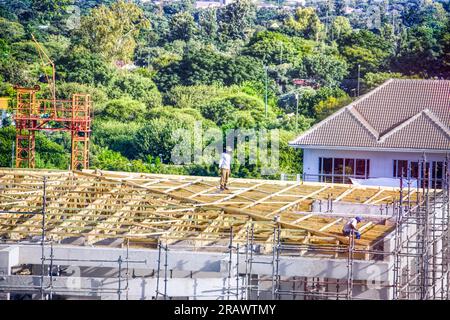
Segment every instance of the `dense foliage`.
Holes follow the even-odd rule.
[[[450,78],[450,40],[449,5],[444,1],[344,1],[323,1],[311,7],[263,7],[250,0],[238,0],[226,6],[197,8],[193,0],[167,1],[162,6],[148,2],[116,0],[77,1],[73,0],[13,0],[0,2],[0,96],[14,97],[13,85],[32,86],[39,83],[43,89],[42,95],[48,95],[44,74],[49,72],[41,64],[31,38],[32,33],[40,41],[57,65],[57,96],[65,99],[77,92],[90,93],[95,104],[91,154],[91,167],[113,170],[213,175],[217,173],[217,166],[198,161],[183,166],[172,163],[172,152],[179,139],[173,133],[181,129],[192,129],[200,123],[202,129],[225,133],[229,129],[278,129],[280,134],[280,173],[297,173],[301,171],[301,152],[287,146],[289,140],[348,103],[357,95],[357,81],[361,78],[360,95],[393,77]],[[62,133],[47,133],[37,135],[37,166],[67,169],[71,138]],[[15,132],[10,119],[6,118],[0,131],[0,166],[11,166],[12,141]],[[237,161],[232,174],[242,177],[261,177],[260,163],[243,165]],[[298,86],[300,78],[309,86]]]

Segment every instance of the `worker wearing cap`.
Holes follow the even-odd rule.
[[[342,231],[345,236],[349,236],[352,232],[353,231],[356,239],[360,239],[361,235],[356,225],[362,221],[362,219],[360,216],[356,216],[358,217],[353,218],[347,222],[344,226]]]
[[[227,185],[230,174],[231,164],[231,154],[232,150],[231,147],[227,146],[226,151],[222,153],[219,164],[220,173],[221,177],[220,182],[220,189],[223,190],[228,190]]]

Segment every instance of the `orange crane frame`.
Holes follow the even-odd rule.
[[[17,99],[14,111],[14,120],[16,128],[16,137],[15,164],[16,168],[35,168],[35,149],[36,145],[35,140],[35,135],[36,131],[66,131],[71,133],[71,161],[70,168],[73,170],[89,169],[89,143],[91,131],[91,116],[92,104],[90,95],[86,94],[73,94],[71,100],[56,100],[56,79],[55,64],[46,53],[43,48],[32,35],[43,66],[52,66],[52,74],[51,79],[46,73],[47,83],[49,84],[52,97],[49,99],[37,99],[36,94],[40,91],[40,87],[26,88],[16,86]]]

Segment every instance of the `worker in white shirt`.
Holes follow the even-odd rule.
[[[226,151],[221,154],[221,156],[219,164],[221,179],[220,180],[220,189],[223,190],[228,190],[227,185],[230,174],[231,164],[231,158],[232,148],[228,146],[227,145],[226,150]]]
[[[358,217],[353,218],[347,222],[344,226],[342,231],[345,236],[349,236],[352,232],[352,230],[354,234],[356,239],[360,239],[361,235],[356,225],[362,221],[362,219],[360,216],[356,216]]]

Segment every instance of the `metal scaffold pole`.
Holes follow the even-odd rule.
[[[46,212],[46,196],[47,178],[45,175],[43,178],[43,185],[42,206],[42,220],[41,227],[42,225],[41,240],[41,299],[45,301],[45,291],[44,287],[45,273],[45,247],[46,236],[45,232],[46,230],[45,226],[46,220],[45,222]]]
[[[433,162],[434,172],[425,156],[418,164],[419,179],[417,181],[417,185],[422,187],[418,190],[416,202],[411,201],[410,192],[411,176],[408,172],[408,201],[403,201],[403,183],[400,189],[400,202],[397,207],[397,217],[395,233],[394,268],[393,299],[419,299],[424,300],[447,299],[448,285],[448,232],[449,216],[448,207],[449,203],[448,196],[448,160],[444,161],[438,174],[437,162]]]
[[[156,282],[155,299],[157,300],[159,296],[160,277],[161,259],[161,243],[159,240],[157,245],[158,249],[158,258],[157,263],[156,278]]]
[[[349,236],[348,254],[347,261],[347,299],[351,301],[353,294],[353,276],[354,256],[354,251],[355,247],[354,240],[354,231],[352,230]]]

